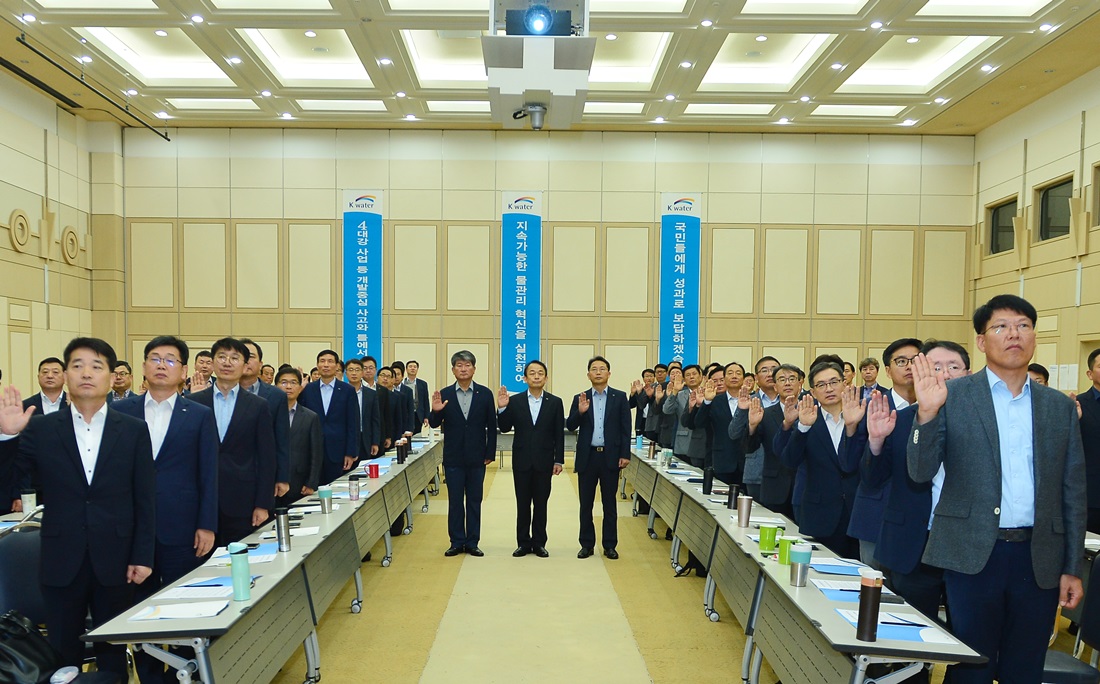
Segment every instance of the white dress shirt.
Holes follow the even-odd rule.
[[[64,396],[64,392],[58,395],[57,400],[51,402],[45,394],[40,392],[42,407],[41,415],[48,415],[58,411],[61,407]]]
[[[162,402],[157,402],[150,393],[145,393],[144,412],[152,444],[153,459],[156,460],[170,424],[175,402],[178,395],[174,393]]]
[[[319,387],[325,414],[327,416],[335,386],[335,377],[330,383],[326,383],[322,380]]]
[[[93,416],[91,423],[86,423],[80,412],[74,408],[71,412],[76,442],[88,484],[91,484],[94,474],[104,429],[107,412],[107,406],[105,402]]]

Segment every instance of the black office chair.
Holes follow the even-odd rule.
[[[37,625],[43,625],[45,621],[45,608],[40,586],[39,574],[40,560],[40,524],[34,521],[25,521],[0,533],[0,604],[5,610],[16,609]]]
[[[1047,651],[1042,682],[1046,684],[1100,684],[1100,670],[1095,666],[1100,657],[1097,651],[1100,646],[1100,598],[1090,593],[1085,596],[1079,626],[1079,634],[1082,642],[1093,649],[1092,664],[1086,663],[1070,654],[1052,649]],[[1093,562],[1089,575],[1089,584],[1095,589],[1100,586],[1100,563]]]

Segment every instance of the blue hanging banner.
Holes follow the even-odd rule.
[[[343,226],[343,272],[341,281],[343,294],[343,337],[342,350],[344,359],[369,355],[383,358],[382,314],[383,304],[383,191],[344,190],[342,210]]]
[[[659,360],[665,364],[676,359],[686,365],[697,363],[699,351],[701,194],[697,193],[661,193],[660,297],[659,302]]]
[[[523,370],[528,361],[540,358],[541,279],[542,247],[542,192],[503,192],[502,197],[501,299],[501,384],[511,392],[524,391]]]

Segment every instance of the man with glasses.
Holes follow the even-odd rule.
[[[276,447],[276,481],[274,495],[278,497],[285,495],[289,489],[289,423],[286,411],[285,395],[277,388],[260,380],[260,372],[263,356],[262,348],[251,339],[241,337],[241,342],[249,349],[249,357],[244,367],[240,381],[241,389],[265,400],[272,416]]]
[[[212,387],[191,395],[190,399],[211,409],[214,414],[219,440],[219,512],[217,544],[222,546],[245,537],[267,520],[274,503],[276,463],[276,447],[272,418],[266,401],[249,392],[242,392],[239,383],[250,354],[248,347],[236,338],[222,338],[213,344],[211,350],[215,365],[216,381]]]
[[[774,356],[762,356],[756,363],[754,369],[756,384],[759,389],[758,394],[762,405],[765,409],[776,404],[780,401],[773,375],[780,365],[779,361]]]
[[[875,560],[875,548],[882,525],[884,505],[889,494],[890,482],[885,482],[881,487],[873,486],[869,481],[860,480],[847,534],[859,541],[861,562],[877,568],[879,564]],[[912,361],[921,350],[921,341],[914,338],[902,338],[892,342],[884,351],[882,359],[892,386],[885,398],[891,411],[900,411],[915,402]],[[859,429],[866,435],[867,426],[863,422]]]
[[[804,373],[800,368],[791,364],[781,364],[770,374],[777,390],[777,403],[765,408],[759,395],[749,394],[749,389],[743,385],[739,395],[738,410],[731,419],[728,430],[730,439],[735,443],[745,440],[742,448],[748,453],[763,448],[763,461],[760,485],[753,498],[771,510],[796,520],[791,504],[794,471],[784,465],[775,447],[776,439],[784,430],[789,430],[797,419],[797,399],[803,387]]]
[[[834,362],[825,360],[811,368],[808,378],[813,396],[803,396],[798,402],[798,416],[795,429],[785,429],[781,440],[786,442],[779,456],[786,467],[796,470],[796,481],[794,506],[801,534],[813,537],[841,557],[858,558],[858,544],[847,535],[858,479],[858,466],[865,442],[860,438],[858,426],[863,417],[863,408],[857,398],[857,388],[844,386],[842,366]]]
[[[742,437],[735,440],[730,437],[729,426],[739,407],[744,370],[740,363],[730,362],[724,369],[720,367],[712,371],[701,404],[689,414],[690,425],[709,434],[709,457],[715,478],[731,486],[739,485],[742,480],[745,453]]]
[[[303,386],[301,372],[290,366],[283,366],[276,376],[276,386],[285,393],[288,411],[287,416],[289,427],[289,490],[276,501],[278,506],[285,507],[304,496],[312,495],[319,486],[324,454],[322,429],[319,417],[310,409],[297,402]],[[348,361],[349,368],[352,360]]]
[[[925,563],[943,568],[952,633],[989,659],[984,665],[953,665],[947,672],[952,683],[1038,682],[1042,679],[1048,639],[1058,606],[1073,609],[1081,600],[1086,520],[1086,476],[1076,404],[1059,391],[1031,382],[1026,369],[1035,352],[1037,311],[1029,302],[1015,295],[997,295],[976,310],[973,317],[976,345],[986,356],[986,367],[975,374],[948,381],[924,355],[916,358],[914,372],[918,409],[907,447],[908,473],[915,482],[930,482],[943,465],[944,479],[923,558]]]
[[[114,401],[122,400],[135,394],[131,390],[133,378],[131,365],[127,362],[123,360],[118,360],[115,365],[112,375],[112,391],[107,397],[108,404]]]

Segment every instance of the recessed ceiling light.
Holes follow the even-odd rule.
[[[164,111],[160,111],[155,114],[156,117],[162,119],[166,119],[170,118],[169,114],[168,113]]]
[[[409,121],[413,121],[416,120],[416,116],[413,114],[407,114],[404,118]]]
[[[674,94],[667,94],[664,99],[667,101],[673,101],[677,98]]]
[[[700,25],[703,27],[710,27],[713,25],[713,21],[708,19],[704,19],[706,20],[701,21]]]
[[[281,116],[282,119],[284,119],[288,120],[293,118],[293,115],[289,112],[284,112]]]
[[[1039,29],[1044,32],[1046,32],[1051,30],[1055,27],[1051,24],[1049,23],[1045,23],[1041,25],[1040,25]]]
[[[263,90],[262,92],[261,90],[261,96],[266,97],[270,97],[271,95],[271,91],[267,90]]]
[[[399,91],[394,94],[398,98],[402,98],[406,97],[406,93],[403,91]]]
[[[937,104],[943,104],[947,102],[947,99],[943,97],[938,97],[933,101]]]
[[[838,63],[833,63],[830,67],[834,70],[838,70],[843,69],[844,64]]]
[[[605,35],[606,40],[614,41],[618,38],[617,34],[611,33]]]
[[[191,17],[191,20],[193,23],[200,24],[204,22],[204,18],[200,15],[196,14]]]
[[[989,64],[985,64],[980,67],[981,71],[988,73],[994,71],[995,67]]]
[[[81,44],[85,44],[87,43],[87,39],[85,38],[81,38],[80,41]]]
[[[393,64],[392,59],[383,57],[385,58],[383,58],[379,59],[379,64],[386,66],[391,65]]]
[[[664,123],[666,118],[659,116],[655,118],[654,122],[657,123]]]
[[[304,35],[309,38],[313,38],[317,35],[315,31],[311,30],[306,30],[308,31],[305,31]]]
[[[757,35],[755,39],[758,42],[764,42],[768,40],[768,37],[765,35]]]
[[[913,36],[906,39],[906,43],[913,44],[919,42],[919,38],[915,36]]]
[[[90,63],[93,61],[91,57],[86,55],[80,57],[79,60],[80,61],[84,63]]]
[[[882,28],[883,24],[881,21],[875,21],[870,24],[871,29],[878,29]]]
[[[787,117],[783,117],[778,120],[778,124],[784,125],[788,124],[791,122],[790,121]]]
[[[129,89],[124,92],[129,96],[134,96],[138,95],[138,91],[135,89]]]
[[[239,64],[243,61],[238,57],[233,56],[235,57],[232,57],[228,58],[228,62],[232,64]]]
[[[680,67],[683,68],[691,68],[693,65],[691,61],[685,60],[680,63]]]
[[[28,23],[32,23],[36,21],[36,16],[30,13],[22,14],[22,20]]]
[[[799,98],[801,102],[809,102],[811,98],[808,96],[803,96]]]
[[[904,126],[911,126],[916,125],[917,121],[913,119],[906,119],[899,125]]]
[[[167,37],[168,35],[167,31],[163,30],[157,30],[154,32],[156,36],[161,37]]]

